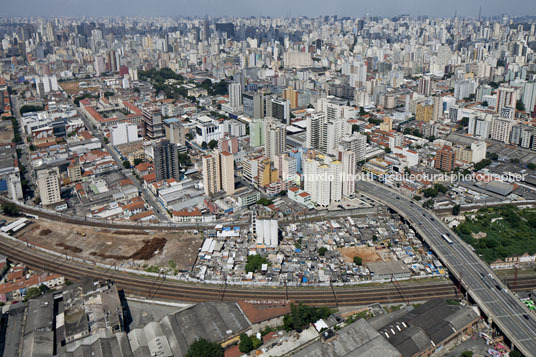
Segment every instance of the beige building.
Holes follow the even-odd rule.
[[[386,116],[383,118],[383,122],[380,125],[380,130],[388,132],[392,130],[392,120],[390,117]]]
[[[227,195],[231,195],[235,193],[234,172],[234,162],[233,155],[228,152],[219,152],[220,169],[221,183],[221,188],[225,191]]]
[[[76,182],[81,180],[82,178],[81,168],[79,164],[72,163],[72,164],[68,166],[67,171],[68,176],[71,182]]]
[[[204,155],[202,159],[203,171],[203,180],[205,195],[209,196],[221,191],[221,177],[220,170],[219,159],[218,155]]]
[[[60,184],[60,179],[59,170],[56,166],[55,168],[46,169],[37,171],[37,183],[41,200],[42,205],[46,206],[57,203],[62,201],[61,197]]]
[[[493,140],[499,141],[504,143],[509,144],[510,140],[510,136],[513,124],[513,120],[498,118],[493,118],[490,133],[490,138]]]
[[[265,156],[269,158],[272,163],[275,159],[275,156],[280,154],[285,151],[286,147],[286,125],[282,123],[276,119],[271,118],[267,118],[265,121],[264,131],[265,143]]]
[[[207,155],[202,158],[203,168],[203,176],[204,190],[206,195],[209,196],[221,191],[221,190],[225,191],[227,195],[231,195],[235,193],[234,174],[234,159],[232,154],[228,152],[223,152],[215,151],[213,154]]]

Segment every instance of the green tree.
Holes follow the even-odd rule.
[[[483,101],[481,104],[481,106],[486,107],[490,106],[489,105],[487,101]]]
[[[222,347],[217,343],[211,342],[203,338],[196,341],[190,345],[187,354],[186,352],[186,357],[223,357],[224,355]]]
[[[423,207],[427,209],[432,209],[434,206],[434,200],[432,199],[430,199],[428,200],[423,203]]]
[[[331,313],[330,309],[326,307],[319,307],[321,308],[307,306],[300,303],[299,305],[291,304],[291,312],[283,317],[283,328],[287,331],[295,330],[299,332],[308,327],[309,324],[328,317]]]
[[[353,124],[352,127],[352,133],[357,132],[361,131],[360,130],[360,128],[358,124]]]
[[[256,349],[262,345],[262,341],[255,336],[251,336],[250,340],[251,340],[253,347],[253,349]]]
[[[354,257],[353,258],[354,265],[355,264],[359,266],[363,265],[362,264],[362,259],[361,257],[356,256]]]
[[[467,350],[463,352],[462,353],[460,356],[461,357],[471,357],[473,356],[473,352],[469,350]]]
[[[531,170],[535,170],[536,168],[536,164],[532,163],[528,163],[530,164],[527,164],[527,168]]]
[[[123,167],[126,169],[130,169],[131,166],[129,161],[128,160],[124,160],[123,163]]]
[[[461,209],[460,205],[457,204],[453,206],[452,211],[452,215],[456,216],[459,215]]]
[[[44,108],[43,106],[35,105],[23,105],[20,109],[19,111],[21,115],[25,114],[25,113],[42,111]]]
[[[253,348],[253,344],[250,338],[244,333],[243,332],[240,336],[239,348],[240,352],[245,353],[249,353]]]
[[[249,255],[247,258],[247,262],[245,268],[246,272],[254,272],[254,273],[261,270],[263,264],[269,264],[269,263],[265,257],[255,254],[257,255]]]
[[[144,160],[140,158],[136,158],[135,160],[134,158],[134,166],[136,166],[142,163],[143,161]]]
[[[255,203],[260,204],[264,206],[267,206],[271,204],[272,204],[273,201],[268,199],[264,197],[260,199]]]
[[[219,143],[215,140],[211,140],[208,144],[208,146],[210,149],[214,149],[218,144]]]
[[[203,149],[206,149],[208,145],[207,144],[207,143],[203,141],[201,145],[202,150]]]
[[[497,161],[499,159],[499,155],[496,153],[490,153],[487,155],[490,160]]]
[[[512,357],[521,357],[523,356],[522,353],[516,350],[512,350],[511,352],[510,350],[509,356]]]
[[[525,107],[523,101],[519,99],[519,100],[516,101],[516,110],[521,111],[525,111]]]
[[[487,159],[484,159],[474,165],[474,171],[478,171],[486,167],[491,164],[491,160]]]
[[[469,124],[469,117],[463,117],[460,123],[463,127],[467,127]]]
[[[328,249],[324,247],[320,247],[317,251],[317,252],[319,255],[320,256],[325,256],[325,255],[328,250]]]
[[[510,162],[514,164],[519,164],[520,161],[519,158],[513,158],[509,160],[511,161]]]
[[[19,209],[14,203],[10,202],[2,204],[2,211],[5,215],[10,216],[17,216],[19,213]]]

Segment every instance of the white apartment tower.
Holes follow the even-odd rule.
[[[498,118],[493,118],[490,131],[490,139],[498,141],[508,144],[510,141],[510,136],[513,124],[513,121],[508,119]]]
[[[234,109],[239,108],[241,105],[242,96],[241,89],[241,84],[236,82],[232,82],[234,83],[230,83],[228,88],[229,92],[229,102],[230,106]]]
[[[56,167],[47,169],[37,171],[37,183],[41,200],[42,205],[46,206],[57,203],[62,201],[61,196],[59,174],[59,169]]]
[[[355,185],[356,163],[356,154],[352,151],[348,150],[341,153],[342,159],[341,161],[342,165],[342,175],[341,179],[342,183],[342,194],[347,197],[355,193]]]
[[[277,120],[273,118],[266,118],[264,124],[265,152],[265,156],[269,158],[273,162],[276,156],[284,152],[286,148],[286,125]]]

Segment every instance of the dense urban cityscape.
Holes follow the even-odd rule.
[[[284,16],[110,17],[0,17],[0,356],[465,356],[536,356],[536,14],[490,16],[482,6],[476,15],[454,11],[441,17],[402,15],[389,17],[368,15]]]

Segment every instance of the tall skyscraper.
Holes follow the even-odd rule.
[[[209,154],[202,157],[203,176],[203,180],[204,188],[205,195],[210,196],[216,193],[221,191],[221,178],[219,160],[219,155]]]
[[[228,88],[229,92],[229,103],[232,108],[235,109],[240,107],[242,103],[242,98],[241,87],[240,83],[239,83],[234,82],[229,84]]]
[[[105,61],[103,56],[99,55],[96,55],[94,61],[94,68],[97,76],[99,76],[106,71]]]
[[[216,150],[211,154],[203,156],[202,160],[203,170],[203,180],[205,195],[210,196],[221,191],[221,190],[225,191],[227,195],[231,195],[235,193],[234,172],[234,159],[232,154],[228,152],[220,152]]]
[[[506,87],[499,87],[497,90],[497,99],[496,112],[500,113],[502,108],[505,107],[515,108],[516,106],[516,92],[514,88]]]
[[[417,91],[418,93],[426,96],[430,96],[432,91],[432,82],[430,76],[424,76],[418,80],[418,87]]]
[[[342,194],[347,197],[355,193],[355,185],[356,163],[356,154],[352,151],[348,150],[341,153],[342,173],[341,181],[342,183]]]
[[[179,180],[180,176],[180,168],[178,156],[178,152],[177,145],[169,142],[170,141],[166,139],[164,139],[159,142],[153,145],[155,173],[157,181],[172,178]]]
[[[273,98],[270,103],[271,107],[271,113],[266,114],[274,118],[275,118],[288,125],[290,124],[290,101],[281,99]]]
[[[220,174],[221,184],[221,188],[225,191],[227,195],[231,195],[235,193],[234,170],[234,159],[232,154],[224,151],[225,152],[219,152]]]
[[[276,155],[280,154],[286,150],[286,125],[273,118],[265,118],[264,132],[265,144],[264,142],[265,150],[265,156],[269,158],[273,162]]]
[[[264,146],[265,144],[265,135],[264,120],[260,119],[254,119],[250,122],[249,126],[250,130],[250,145],[251,147],[255,147]]]

